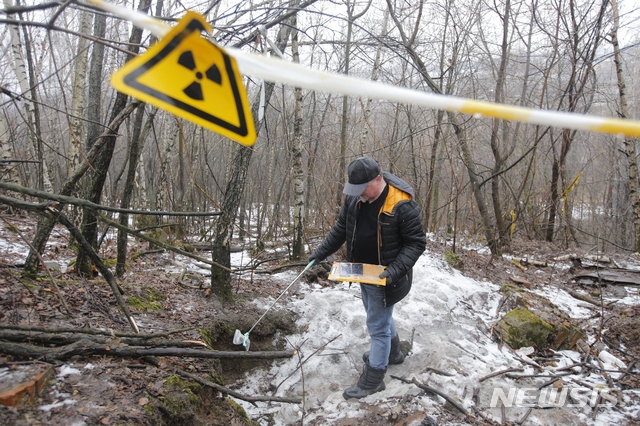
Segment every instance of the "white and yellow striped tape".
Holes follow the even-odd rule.
[[[249,76],[302,88],[341,95],[351,95],[411,104],[436,109],[469,114],[475,117],[489,117],[534,124],[604,133],[632,137],[640,137],[640,121],[557,111],[535,109],[435,94],[421,91],[334,73],[314,70],[303,65],[290,62],[284,60],[246,52],[235,48],[225,47],[225,51],[236,60],[241,73]],[[102,0],[88,0],[93,4],[115,15],[151,32],[154,36],[161,38],[169,32],[171,27],[163,22],[140,12],[122,7]]]

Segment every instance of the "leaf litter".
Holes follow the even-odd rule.
[[[571,281],[570,263],[550,261],[563,251],[547,243],[515,241],[512,255],[494,259],[483,247],[469,244],[457,252],[459,272],[443,260],[450,247],[445,240],[431,236],[429,247],[416,266],[413,289],[408,297],[396,306],[394,315],[402,341],[412,340],[411,352],[402,365],[390,367],[385,380],[388,389],[359,401],[342,399],[342,391],[356,381],[362,367],[361,354],[369,348],[358,286],[328,281],[319,266],[315,267],[278,302],[272,315],[252,333],[252,351],[264,348],[297,349],[295,357],[285,360],[237,362],[192,358],[164,357],[154,360],[108,357],[76,357],[54,364],[55,375],[34,402],[23,407],[0,407],[0,424],[211,424],[241,424],[242,408],[251,419],[261,425],[349,425],[498,424],[504,422],[530,424],[638,424],[640,409],[636,360],[640,355],[640,296],[636,287],[625,286],[623,296],[612,286],[585,286]],[[244,351],[231,343],[234,329],[245,330],[269,307],[303,266],[271,274],[244,273],[234,278],[235,304],[223,307],[208,291],[207,273],[185,257],[163,252],[137,257],[119,283],[129,299],[136,298],[140,304],[129,304],[142,333],[163,333],[182,329],[170,339],[208,343],[213,349]],[[60,291],[74,314],[66,315],[45,273],[29,282],[16,269],[0,268],[0,323],[49,327],[69,327],[131,332],[107,284],[98,276],[83,280],[69,271],[74,255],[62,228],[53,233],[44,258],[61,266],[54,274]],[[543,296],[580,322],[590,356],[576,348],[559,352],[537,347],[531,352],[514,350],[497,340],[492,326],[503,314],[501,285],[522,276],[530,283],[529,290]],[[489,407],[495,389],[536,388],[564,372],[569,372],[556,387],[612,388],[620,403],[551,408],[534,406]],[[218,392],[177,376],[178,369],[210,380],[214,378],[228,388],[245,395],[275,395],[302,399],[302,404],[252,403],[224,397]],[[6,265],[23,263],[28,246],[5,228],[0,233],[0,255]],[[514,265],[515,254],[548,261],[548,266],[522,268]],[[0,354],[0,371],[17,369],[27,362]],[[624,373],[614,365],[599,365],[597,353],[609,353],[627,367]],[[600,307],[570,297],[569,288],[593,296],[604,302]],[[615,254],[618,264],[640,270],[640,263],[634,255]],[[28,236],[33,234],[35,221],[28,217],[12,219]],[[440,397],[414,384],[438,390],[459,403],[466,415]],[[107,239],[101,257],[115,257],[115,242]],[[232,254],[234,266],[252,258],[245,252]],[[132,251],[145,251],[146,244],[132,242]],[[570,368],[588,358],[587,366]],[[503,370],[517,371],[486,378]],[[186,281],[178,282],[186,267]]]

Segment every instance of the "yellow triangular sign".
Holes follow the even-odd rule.
[[[202,31],[210,32],[211,28],[201,15],[188,11],[184,18],[161,40],[153,46],[144,54],[129,61],[111,77],[111,82],[117,90],[165,110],[232,139],[244,145],[252,146],[256,138],[255,129],[245,89],[234,59],[221,48],[200,36]]]

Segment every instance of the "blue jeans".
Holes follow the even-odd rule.
[[[394,320],[393,319],[393,305],[389,306],[384,306],[385,294],[385,287],[367,284],[361,284],[361,293],[366,315],[366,322],[371,341],[369,360],[370,367],[377,369],[386,369],[389,357],[391,344],[391,339],[397,334]]]

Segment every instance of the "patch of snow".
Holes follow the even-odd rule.
[[[67,365],[64,365],[60,367],[60,372],[59,372],[57,377],[59,378],[63,378],[69,375],[76,374],[81,374],[81,371],[75,368],[71,367]]]
[[[593,310],[580,306],[580,302],[563,289],[559,287],[551,286],[545,286],[532,289],[531,291],[534,293],[544,297],[557,306],[562,311],[566,313],[569,317],[578,319],[583,318],[590,318],[593,314]]]
[[[444,400],[424,392],[416,386],[394,379],[391,375],[416,380],[441,391],[460,402],[466,409],[477,408],[489,419],[500,421],[502,409],[489,407],[495,388],[536,388],[543,380],[526,378],[516,380],[500,375],[480,381],[491,373],[510,368],[522,369],[519,375],[534,374],[534,367],[525,363],[525,354],[517,354],[506,345],[501,346],[490,338],[491,328],[498,319],[497,310],[501,296],[498,285],[465,277],[434,255],[426,252],[415,265],[413,288],[407,297],[395,306],[394,317],[401,340],[413,340],[412,352],[401,365],[390,365],[385,379],[386,389],[361,400],[344,400],[342,392],[357,381],[363,366],[362,353],[370,348],[359,286],[341,282],[331,287],[322,287],[315,283],[299,282],[298,297],[284,295],[277,304],[279,308],[285,307],[299,314],[298,325],[300,332],[286,338],[299,352],[294,358],[272,362],[271,369],[248,372],[235,390],[246,395],[264,394],[265,382],[275,389],[274,396],[303,398],[305,404],[252,404],[238,400],[251,417],[267,424],[266,417],[272,417],[275,425],[298,424],[304,414],[304,423],[331,424],[346,419],[358,419],[368,414],[370,405],[390,408],[401,404],[415,411],[426,411],[433,417],[441,410]],[[627,419],[620,409],[601,408],[595,420],[591,419],[592,407],[562,407],[550,409],[533,409],[526,420],[530,424],[615,424]],[[577,306],[579,302],[561,289],[551,288],[540,292],[574,317],[582,318],[591,315],[591,311]],[[581,355],[573,351],[558,351],[555,366],[544,367],[543,374],[554,374],[555,370],[580,362]],[[592,373],[587,376],[579,376],[582,382],[572,386],[606,386],[606,381],[598,374]],[[515,421],[523,417],[529,408],[515,406],[506,409],[508,419]],[[274,275],[273,279],[288,284],[296,275],[295,270]],[[635,393],[624,391],[628,406],[633,400],[635,413],[640,411]],[[262,309],[267,309],[273,303],[273,299],[254,302]],[[565,376],[565,383],[571,383],[570,376]]]
[[[66,405],[72,405],[76,403],[77,401],[73,399],[66,399],[62,401],[61,401],[51,404],[39,406],[38,408],[43,411],[47,412],[54,408],[60,407]]]

